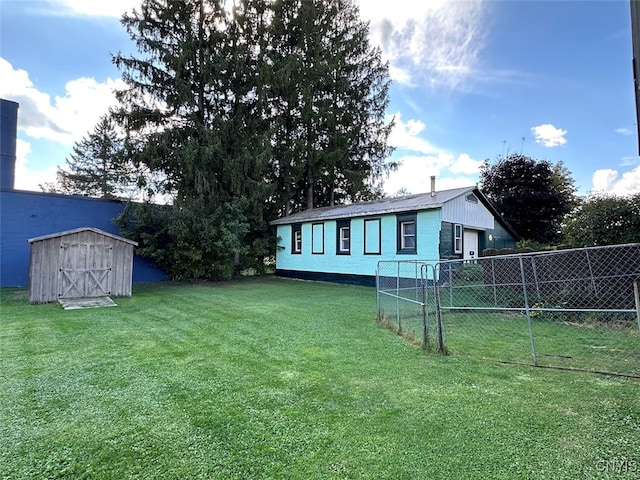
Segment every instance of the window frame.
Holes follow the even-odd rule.
[[[351,247],[351,220],[338,220],[336,223],[336,255],[350,255]],[[343,248],[343,241],[347,241],[347,249]],[[347,231],[347,235],[346,239],[343,236],[343,231]]]
[[[312,255],[324,255],[324,237],[325,239],[324,230],[324,223],[320,222],[315,222],[317,223],[312,223],[312,232],[311,251]],[[316,249],[317,243],[317,237],[319,237],[319,241],[320,249]],[[321,227],[319,234],[316,233],[317,227]]]
[[[409,214],[398,215],[396,216],[397,224],[397,254],[417,254],[418,237],[417,224],[417,213],[407,213]],[[409,225],[413,225],[414,232],[411,234],[405,234],[405,227]],[[407,247],[406,239],[410,237],[413,238],[413,246]]]
[[[291,254],[302,254],[302,224],[298,223],[299,224],[291,224]]]
[[[464,229],[462,224],[454,224],[453,229],[454,227],[453,244],[453,249],[455,254],[459,254],[463,253],[463,243]]]
[[[382,223],[381,218],[374,218],[364,219],[363,225],[364,227],[364,234],[363,255],[381,255],[382,237]],[[378,226],[377,231],[377,249],[374,251],[368,251],[367,248],[368,244],[367,231],[368,231],[367,224],[369,223],[377,223]]]

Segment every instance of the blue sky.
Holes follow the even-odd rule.
[[[415,194],[429,190],[429,175],[437,175],[438,190],[476,184],[481,161],[519,152],[539,160],[560,161],[570,170],[581,195],[596,191],[624,194],[640,192],[640,169],[632,77],[629,1],[553,1],[359,0],[362,18],[370,21],[371,41],[381,46],[393,79],[388,115],[396,120],[391,142],[397,148],[393,156],[402,166],[386,180],[385,189],[390,195],[402,189]],[[111,53],[133,51],[133,46],[119,22],[120,14],[138,5],[139,0],[0,0],[0,97],[20,102],[16,188],[38,190],[38,184],[54,180],[56,166],[63,165],[75,141],[81,140],[113,102],[113,91],[120,83],[120,74],[111,62]]]

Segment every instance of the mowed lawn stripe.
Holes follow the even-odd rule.
[[[169,283],[135,286],[132,298],[117,298],[117,308],[65,311],[59,305],[27,305],[24,290],[2,290],[0,336],[0,479],[55,478],[121,479],[126,478],[277,478],[408,478],[620,478],[602,468],[615,459],[637,461],[640,450],[640,406],[638,382],[634,380],[503,365],[454,356],[429,355],[375,323],[375,289],[266,278],[215,284],[190,285]]]

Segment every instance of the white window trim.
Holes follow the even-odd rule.
[[[339,247],[340,245],[339,252],[346,253],[350,252],[350,226],[344,226],[340,228],[340,240]],[[346,241],[346,249],[344,244]]]
[[[294,246],[293,253],[301,253],[302,251],[302,232],[301,230],[298,230],[294,231]]]
[[[416,226],[416,222],[412,220],[410,221],[400,221],[401,233],[401,250],[409,250],[413,251],[416,250],[416,234],[415,230]],[[408,233],[410,234],[405,233],[405,228],[409,225],[413,225],[414,229],[414,233]],[[413,246],[407,246],[406,238],[413,238]]]
[[[464,229],[461,224],[454,224],[454,253],[458,254],[463,252],[463,241]]]

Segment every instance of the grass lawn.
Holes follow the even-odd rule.
[[[443,357],[426,353],[376,323],[375,289],[264,278],[209,285],[154,284],[134,287],[133,298],[117,299],[117,308],[65,311],[58,305],[28,305],[25,290],[4,289],[0,293],[0,478],[5,479],[422,479],[636,479],[640,477],[640,382],[636,380],[501,364],[459,356]]]

